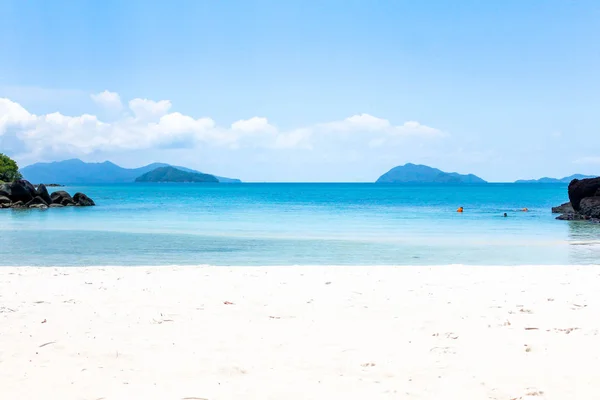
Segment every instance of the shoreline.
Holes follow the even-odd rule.
[[[600,268],[580,265],[488,266],[447,265],[443,266],[327,266],[245,267],[175,266],[143,267],[0,267],[0,386],[6,398],[117,399],[241,399],[395,399],[399,398],[541,399],[593,398],[600,390],[600,375],[597,371],[600,299]]]
[[[31,270],[64,269],[68,270],[73,269],[81,270],[140,269],[155,270],[168,269],[175,270],[198,269],[258,269],[260,270],[269,269],[356,269],[367,268],[371,270],[376,269],[439,269],[452,267],[453,268],[475,269],[494,268],[517,268],[521,269],[538,268],[600,268],[600,262],[598,263],[578,264],[574,263],[568,264],[465,264],[458,263],[452,264],[374,264],[303,264],[243,265],[195,264],[175,264],[153,265],[142,264],[138,265],[115,265],[111,264],[103,265],[28,265],[0,265],[0,272],[4,269]],[[600,244],[600,241],[588,241],[594,244]]]

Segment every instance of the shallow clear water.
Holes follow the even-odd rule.
[[[324,184],[122,184],[69,187],[63,188],[71,193],[82,190],[96,201],[97,207],[38,210],[0,210],[0,265],[170,265],[174,264],[259,265],[333,264],[338,265],[427,265],[450,264],[512,265],[525,264],[588,264],[600,262],[600,224],[556,221],[549,210],[567,199],[566,185],[544,184],[430,185]],[[463,214],[455,213],[459,206],[466,208]],[[526,206],[530,212],[516,211]]]

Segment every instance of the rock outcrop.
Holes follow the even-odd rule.
[[[580,204],[581,200],[587,197],[592,197],[597,196],[596,194],[600,189],[600,176],[599,178],[583,179],[581,180],[575,179],[569,184],[568,191],[569,198],[572,205],[575,211],[580,211]]]
[[[22,201],[20,202],[26,203],[32,200],[36,195],[35,187],[29,182],[24,180],[19,180],[13,182],[0,185],[0,196],[8,197],[13,202]]]
[[[580,209],[579,213],[587,217],[596,219],[600,219],[600,197],[597,196],[593,197],[587,197],[582,199],[580,203]]]
[[[51,199],[53,204],[60,204],[64,206],[72,206],[76,205],[76,203],[70,195],[65,191],[56,191],[51,194]]]
[[[600,178],[591,178],[589,179],[574,179],[568,186],[568,195],[571,203],[566,203],[552,209],[552,213],[562,213],[557,219],[574,221],[579,220],[588,220],[600,222]]]
[[[26,208],[26,206],[22,201],[18,201],[14,203],[12,203],[11,207],[14,208]]]
[[[86,195],[78,192],[73,197],[73,199],[78,206],[95,206],[95,204],[93,200]]]
[[[589,219],[580,214],[576,212],[572,212],[568,213],[559,215],[561,216],[556,217],[557,220],[576,221],[581,221]]]
[[[47,203],[45,204],[51,204],[52,202],[51,198],[45,185],[40,183],[36,189],[36,195],[41,198]]]
[[[37,196],[27,203],[26,206],[28,208],[48,208],[48,203],[41,198],[42,197]]]
[[[0,196],[0,208],[9,208],[12,202],[8,197],[1,195]]]
[[[574,213],[575,211],[572,206],[570,202],[562,204],[560,206],[554,207],[552,209],[552,213],[565,214],[570,213]]]
[[[77,192],[73,198],[65,191],[59,191],[49,194],[45,185],[41,184],[36,187],[26,180],[17,181],[0,185],[0,208],[37,208],[41,209],[54,208],[58,208],[66,206],[94,206],[95,202],[85,194]]]

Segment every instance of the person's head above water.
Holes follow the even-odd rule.
[[[504,212],[503,217],[507,217],[507,213],[505,213]]]

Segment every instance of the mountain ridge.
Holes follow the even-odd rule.
[[[538,179],[522,180],[518,180],[513,183],[570,183],[574,179],[581,179],[594,178],[597,176],[578,174],[573,175],[562,178],[557,178],[543,177]]]
[[[98,163],[88,163],[76,158],[72,159],[43,163],[35,163],[19,169],[24,178],[35,183],[87,184],[108,183],[132,183],[140,176],[157,168],[164,167],[173,167],[181,171],[201,174],[205,174],[188,168],[157,162],[136,168],[124,168],[110,161],[106,161]],[[240,180],[213,175],[220,183],[240,183]]]
[[[473,174],[461,174],[454,172],[446,172],[429,166],[417,164],[409,163],[404,165],[395,167],[382,175],[377,179],[376,183],[427,183],[454,184],[458,183],[462,184],[483,183],[487,183],[485,180]]]
[[[166,166],[164,167],[159,167],[143,174],[135,179],[135,182],[145,182],[149,183],[156,182],[156,183],[163,182],[186,183],[219,183],[219,181],[214,175],[183,171],[182,170],[172,166]]]

